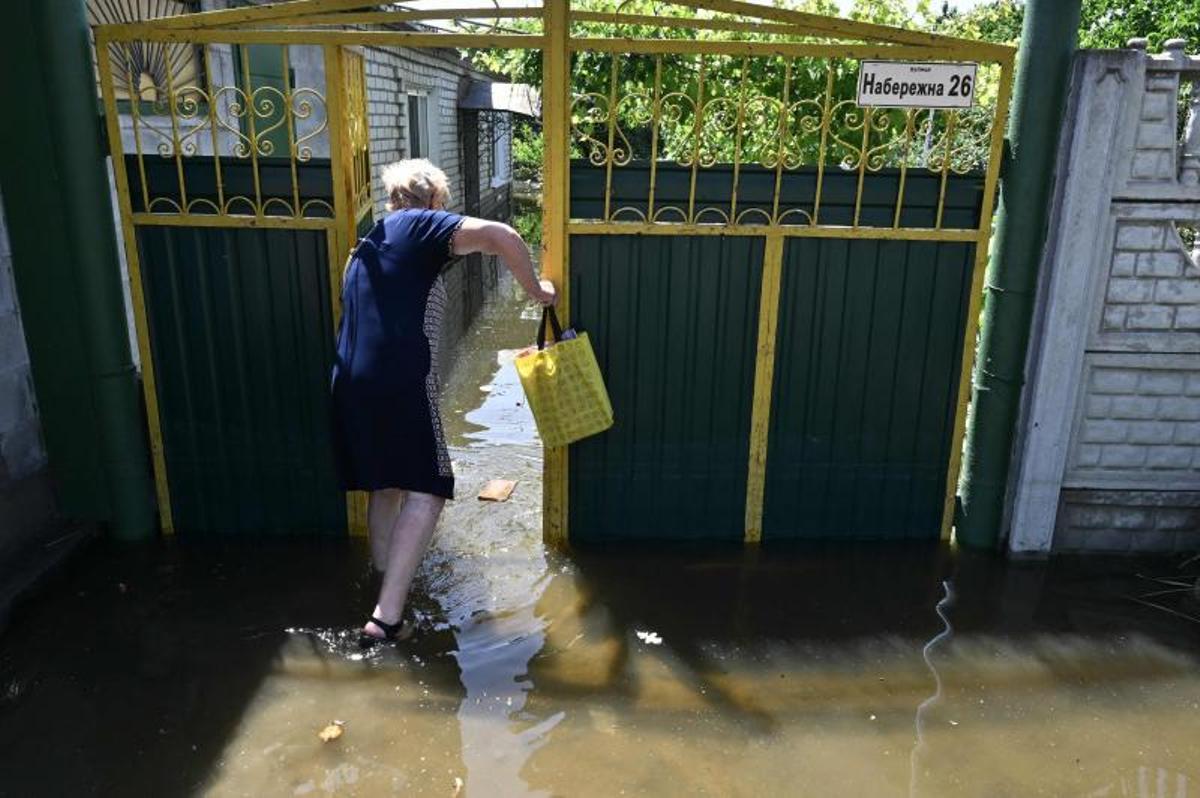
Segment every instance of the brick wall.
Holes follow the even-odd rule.
[[[1133,155],[1130,166],[1130,178],[1139,181],[1154,181],[1173,180],[1177,177],[1175,124],[1176,120],[1176,104],[1180,83],[1179,72],[1152,71],[1147,73],[1136,133],[1136,151]]]
[[[1119,218],[1115,220],[1113,255],[1107,284],[1098,343],[1135,345],[1148,333],[1185,333],[1184,339],[1173,345],[1169,335],[1149,342],[1161,343],[1168,352],[1190,346],[1193,338],[1200,335],[1200,268],[1193,262],[1180,237],[1174,221],[1168,218],[1155,220]],[[1135,210],[1124,204],[1117,209],[1118,213]]]
[[[1141,552],[1174,550],[1187,551],[1200,549],[1200,493],[1068,489],[1063,491],[1058,528],[1055,537],[1055,549],[1061,551]]]
[[[1182,41],[1171,41],[1163,54],[1150,55],[1140,43],[1128,50],[1081,52],[1077,57],[1058,168],[1058,181],[1039,297],[1014,475],[1010,546],[1015,550],[1072,550],[1141,551],[1200,547],[1200,254],[1185,245],[1179,230],[1200,225],[1200,178],[1193,165],[1200,162],[1200,123],[1179,140],[1180,87],[1200,77],[1200,57],[1185,55]],[[1193,92],[1191,113],[1200,114],[1200,96]]]
[[[1195,485],[1200,474],[1200,373],[1188,361],[1170,357],[1120,354],[1091,356],[1088,361],[1087,394],[1064,485],[1158,488],[1166,485]]]
[[[1179,226],[1200,221],[1200,198],[1190,197],[1180,169],[1180,154],[1187,149],[1178,139],[1177,100],[1181,85],[1190,75],[1183,60],[1169,53],[1169,60],[1147,62],[1125,160],[1124,180],[1116,186],[1109,213],[1106,260],[1084,357],[1081,395],[1065,473],[1054,548],[1141,551],[1200,545],[1200,264],[1180,237]]]

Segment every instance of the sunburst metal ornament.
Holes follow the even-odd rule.
[[[132,42],[125,48],[110,48],[115,93],[118,99],[128,100],[136,97],[143,102],[156,102],[166,99],[169,85],[178,88],[199,85],[201,77],[201,60],[196,45],[164,42]],[[199,3],[192,0],[86,0],[90,25],[138,22],[199,11]]]

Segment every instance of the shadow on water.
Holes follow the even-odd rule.
[[[575,551],[569,568],[555,575],[540,605],[548,643],[531,666],[533,718],[575,706],[525,770],[531,785],[569,784],[571,763],[587,761],[598,778],[582,794],[634,793],[856,795],[1091,795],[1184,796],[1196,793],[1200,776],[1199,638],[1191,625],[1131,601],[1143,587],[1137,572],[1170,569],[1175,561],[1060,557],[1048,563],[1012,563],[939,546],[764,546],[760,552],[714,548]],[[1170,782],[1170,791],[1138,790],[1144,780]],[[636,753],[653,740],[654,758]]]
[[[1014,563],[934,545],[582,547],[565,556],[544,550],[540,540],[541,452],[510,361],[532,339],[536,314],[508,299],[491,307],[466,341],[447,387],[445,413],[459,489],[419,574],[413,601],[428,620],[418,641],[364,655],[352,644],[353,630],[374,598],[363,541],[161,545],[134,549],[98,544],[20,610],[0,643],[0,795],[508,795],[1123,796],[1183,798],[1200,792],[1200,636],[1190,592],[1161,595],[1176,615],[1133,600],[1168,588],[1146,576],[1192,585],[1175,560],[1057,558],[1047,563]],[[493,477],[517,481],[509,502],[478,502],[474,494]],[[316,733],[336,719],[344,722],[342,737],[323,744]]]
[[[334,677],[367,680],[381,663],[348,659],[356,650],[349,625],[370,602],[365,550],[360,544],[302,543],[204,546],[163,544],[141,549],[97,544],[66,572],[46,585],[35,602],[19,611],[0,646],[0,795],[179,795],[198,790],[225,756],[245,712],[290,649],[313,660],[312,678]],[[458,675],[435,632],[424,641],[433,667],[422,669],[441,691],[454,693]],[[318,638],[286,631],[296,624],[327,630]]]

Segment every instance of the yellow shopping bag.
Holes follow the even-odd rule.
[[[538,335],[538,348],[518,356],[515,361],[520,379],[544,445],[554,449],[609,429],[613,424],[612,406],[593,351],[586,333],[564,336],[553,308],[545,308]],[[556,342],[546,347],[546,323],[552,326]]]

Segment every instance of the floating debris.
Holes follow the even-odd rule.
[[[501,479],[493,479],[486,484],[477,497],[482,501],[504,502],[508,500],[516,486],[516,482],[511,480]]]
[[[664,639],[656,633],[651,631],[635,631],[636,636],[645,643],[649,645],[661,645]]]
[[[344,731],[345,722],[341,720],[335,720],[322,729],[318,736],[323,742],[328,742],[337,739],[343,735]]]

